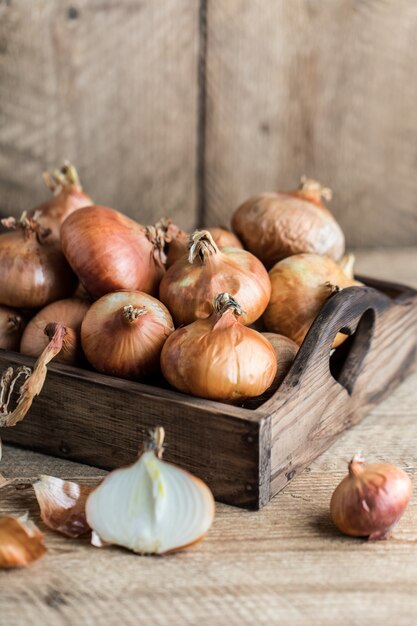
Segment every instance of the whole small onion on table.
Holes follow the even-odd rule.
[[[359,455],[355,455],[349,464],[349,473],[337,487],[332,496],[330,506],[332,520],[339,530],[345,534],[356,537],[367,537],[371,540],[384,539],[388,538],[406,509],[412,493],[412,484],[407,474],[399,468],[387,463],[366,465],[364,459]]]
[[[159,361],[162,348],[167,338],[174,330],[171,314],[162,303],[146,293],[134,291],[109,293],[91,305],[82,323],[81,330],[82,347],[89,362],[97,371],[119,377],[137,380],[146,378],[159,371]]]
[[[167,271],[160,284],[160,299],[170,310],[176,325],[188,324],[197,319],[208,317],[212,313],[213,301],[217,294],[227,292],[238,301],[242,309],[241,321],[245,324],[250,324],[261,316],[269,301],[271,290],[268,274],[260,261],[252,254],[244,250],[236,248],[219,249],[208,231],[195,231],[190,240],[189,256],[179,260]]]
[[[263,320],[268,331],[282,334],[290,338],[298,344],[301,344],[312,323],[329,297],[338,290],[352,286],[359,286],[363,284],[353,278],[352,268],[353,260],[351,256],[339,265],[327,257],[313,254],[299,254],[284,259],[276,264],[269,272],[272,289],[271,298],[263,317]],[[339,332],[332,347],[336,347],[346,339],[346,335]]]
[[[222,293],[215,298],[214,311],[209,318],[197,320],[189,325],[178,329],[167,339],[161,354],[161,368],[164,376],[172,386],[181,391],[195,396],[232,403],[242,401],[247,398],[261,395],[273,383],[277,368],[277,361],[275,351],[270,342],[258,332],[245,326],[241,322],[242,310],[238,303],[227,293]]]
[[[58,243],[50,238],[51,233],[39,223],[37,216],[30,217],[24,212],[19,221],[12,217],[1,220],[2,224],[10,230],[0,235],[0,304],[12,307],[29,309],[42,307],[51,302],[72,295],[76,285],[76,278],[66,260]]]
[[[34,357],[39,357],[48,344],[51,338],[51,331],[54,323],[61,323],[65,328],[65,334],[61,350],[55,357],[55,361],[73,365],[80,363],[82,358],[81,339],[81,324],[91,304],[87,301],[77,298],[68,298],[51,303],[36,314],[29,322],[23,334],[20,347],[21,353]]]
[[[93,204],[92,200],[83,190],[75,167],[70,162],[65,162],[61,168],[51,173],[44,172],[44,180],[49,189],[53,192],[53,197],[49,200],[37,206],[29,212],[29,216],[33,217],[36,213],[39,222],[44,228],[48,228],[51,232],[50,239],[58,243],[60,242],[60,232],[61,226],[64,221],[70,214],[79,209]]]
[[[66,258],[89,294],[94,298],[99,298],[108,293],[121,290],[138,291],[155,294],[164,271],[163,245],[154,227],[145,227],[111,208],[100,206],[91,206],[75,212],[66,219],[61,228],[61,242]]]
[[[294,254],[311,253],[326,255],[338,262],[344,253],[345,241],[342,230],[330,212],[322,202],[322,198],[329,200],[331,196],[331,190],[323,187],[316,181],[302,177],[300,189],[290,192],[276,192],[264,193],[250,199],[237,208],[232,217],[232,227],[247,249],[254,253],[269,269],[275,263]]]

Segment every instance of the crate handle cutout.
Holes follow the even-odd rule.
[[[375,310],[369,307],[363,314],[359,320],[356,329],[352,332],[351,328],[341,328],[339,332],[344,332],[350,336],[331,354],[329,361],[330,372],[334,379],[345,388],[351,396],[354,385],[362,369],[363,362],[370,349],[373,335],[376,317]]]

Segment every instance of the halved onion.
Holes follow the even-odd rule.
[[[213,496],[206,484],[191,474],[175,466],[161,460],[164,431],[160,426],[145,445],[144,452],[133,465],[113,471],[104,480],[87,498],[86,513],[88,523],[94,531],[93,544],[97,546],[105,544],[114,544],[122,546],[140,554],[163,554],[183,549],[202,540],[213,522],[215,509]]]

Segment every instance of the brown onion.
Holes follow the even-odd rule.
[[[75,212],[66,219],[61,229],[61,241],[64,252],[71,266],[90,295],[94,298],[98,298],[108,293],[121,290],[139,290],[155,294],[164,271],[163,263],[164,259],[160,242],[154,238],[154,229],[146,228],[111,208],[99,206],[92,206]]]
[[[163,344],[174,329],[172,319],[166,307],[150,295],[132,290],[131,292],[117,292],[104,296],[92,305],[86,315],[81,328],[82,346],[87,359],[95,369],[103,373],[136,380],[145,378],[159,370],[159,359]]]
[[[277,390],[285,378],[293,363],[299,348],[296,343],[287,337],[275,333],[265,332],[260,333],[269,341],[275,350],[277,362],[277,371],[274,380],[268,389],[261,395],[256,398],[251,399],[245,403],[245,408],[256,408],[268,400]]]
[[[375,464],[366,466],[363,459],[359,456],[355,456],[349,464],[349,473],[338,486],[332,496],[330,506],[332,520],[339,530],[345,534],[356,537],[367,537],[371,540],[384,539],[389,537],[393,528],[398,522],[405,510],[412,494],[412,485],[410,479],[404,471],[397,467],[390,464]]]
[[[50,239],[50,232],[42,227],[34,217],[28,217],[25,212],[18,222],[13,218],[2,219],[2,224],[11,230],[0,235],[0,303],[9,306],[19,308],[40,308],[53,301],[70,295],[75,289],[76,279],[67,262],[58,244]]]
[[[45,228],[49,228],[51,232],[50,239],[60,243],[60,229],[63,222],[70,214],[79,209],[94,204],[88,195],[84,193],[75,167],[70,162],[65,162],[61,169],[50,173],[44,172],[44,182],[53,193],[53,198],[32,209],[28,214],[31,216],[37,215],[40,224]]]
[[[321,202],[321,198],[329,200],[331,196],[331,189],[323,188],[318,182],[303,177],[300,189],[293,192],[277,192],[265,193],[249,199],[234,211],[232,219],[232,227],[248,250],[254,254],[269,268],[278,261],[292,255],[302,253],[314,253],[328,256],[338,261],[344,253],[345,241],[342,230],[330,212]]]
[[[37,313],[29,322],[23,334],[20,347],[21,353],[34,357],[38,357],[47,346],[51,338],[50,334],[44,332],[48,325],[59,322],[65,327],[66,332],[61,350],[55,358],[55,361],[73,365],[80,362],[82,355],[80,334],[82,321],[91,304],[87,301],[76,298],[70,298],[57,301],[47,306]]]
[[[3,306],[0,306],[0,349],[18,351],[21,337],[24,329],[25,323],[23,316],[18,310]]]
[[[297,343],[301,344],[313,321],[328,298],[336,291],[350,286],[363,284],[345,274],[341,265],[337,264],[329,258],[313,254],[299,254],[287,258],[276,264],[269,272],[272,289],[271,298],[263,318],[267,330],[285,335]],[[339,332],[332,347],[336,347],[347,337]]]
[[[176,325],[188,324],[197,319],[207,317],[212,313],[213,301],[218,293],[227,292],[238,301],[243,310],[242,319],[243,324],[249,324],[259,318],[267,306],[271,291],[270,281],[267,272],[259,260],[250,253],[242,249],[230,248],[219,250],[208,231],[196,231],[190,241],[189,257],[178,260],[166,273],[160,284],[160,299],[170,310]]]
[[[167,262],[166,265],[167,268],[171,267],[175,262],[188,254],[189,244],[189,235],[184,231],[178,229],[178,230],[175,236],[168,244]],[[209,227],[204,229],[210,233],[217,247],[221,248],[226,247],[233,247],[243,249],[243,245],[236,236],[230,231],[224,228],[218,227]]]
[[[187,326],[177,329],[166,341],[161,354],[161,365],[162,373],[171,385],[181,391],[195,396],[228,402],[234,402],[261,395],[273,382],[277,369],[277,362],[275,352],[268,340],[255,330],[245,327],[240,321],[242,310],[235,300],[226,293],[217,295],[214,306],[215,310],[209,318],[198,320]]]

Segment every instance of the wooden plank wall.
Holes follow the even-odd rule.
[[[116,207],[146,223],[169,211],[186,229],[198,224],[227,223],[231,211],[245,198],[262,190],[294,187],[302,173],[318,178],[334,189],[333,210],[347,233],[349,246],[417,245],[417,89],[416,56],[417,4],[412,0],[158,0],[73,0],[0,0],[0,211],[16,213],[46,197],[38,173],[68,157],[76,161],[88,190],[98,202]]]
[[[223,220],[245,198],[262,190],[287,189],[297,184],[300,174],[317,177],[334,190],[332,208],[347,234],[349,245],[417,245],[417,82],[416,61],[417,3],[411,0],[240,0],[208,0],[206,115],[206,221],[213,224]]]
[[[198,3],[193,0],[116,0],[7,0],[0,3],[0,208],[2,213],[18,213],[46,197],[40,174],[47,167],[56,167],[65,157],[73,160],[81,173],[83,183],[96,202],[115,207],[148,224],[155,215],[169,211],[186,227],[192,227],[195,219],[196,189],[198,79]]]

